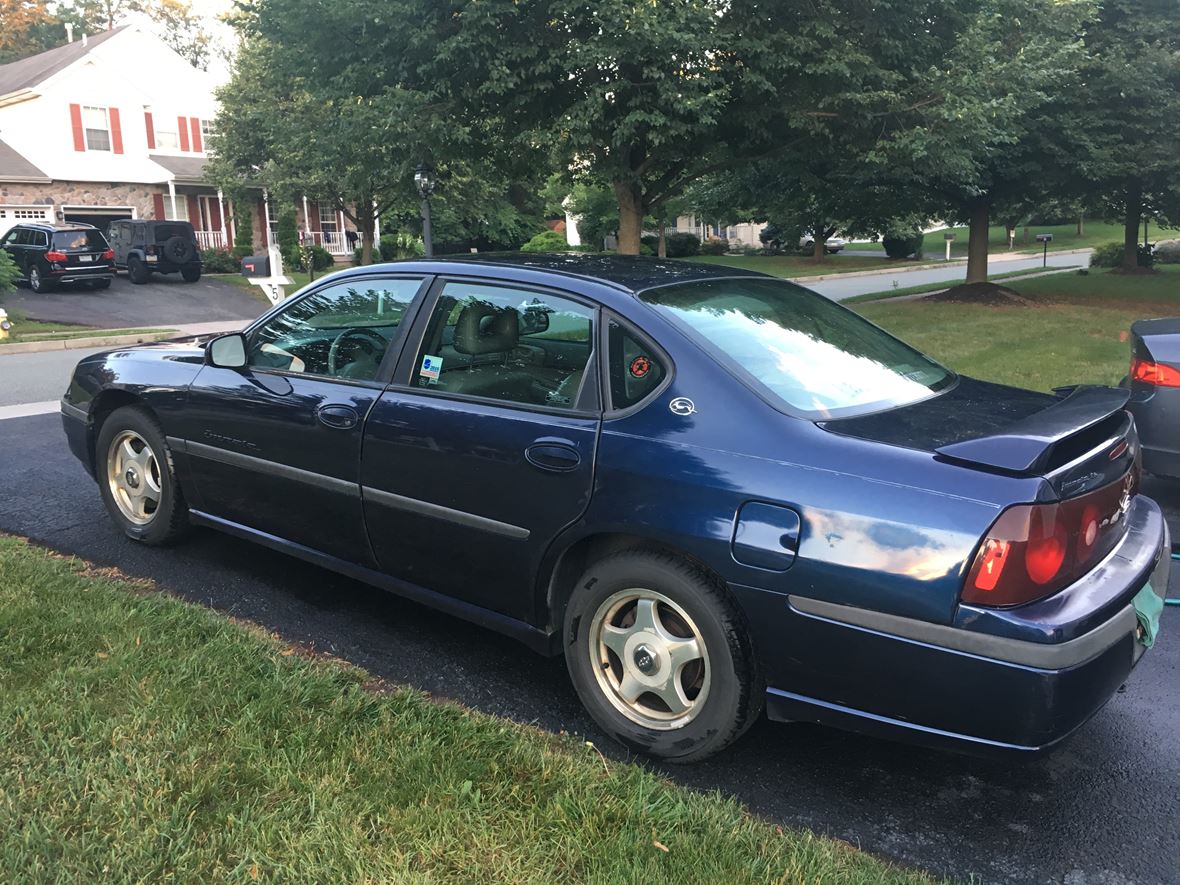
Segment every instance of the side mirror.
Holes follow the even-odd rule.
[[[206,350],[206,363],[211,366],[223,368],[236,369],[244,368],[246,364],[246,337],[240,333],[232,333],[212,339],[208,344]]]
[[[548,331],[550,323],[549,313],[550,308],[543,306],[533,306],[529,305],[519,315],[519,335],[533,335]]]

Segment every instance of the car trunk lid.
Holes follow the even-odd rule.
[[[1129,393],[1121,389],[1087,386],[1072,388],[1056,397],[962,377],[954,390],[908,406],[871,415],[821,423],[828,431],[932,452],[938,459],[984,471],[1008,475],[1045,477],[1060,499],[1077,496],[1115,481],[1132,470],[1140,450],[1132,419],[1124,409]]]

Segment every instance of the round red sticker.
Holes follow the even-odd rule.
[[[630,372],[633,377],[637,378],[641,378],[647,375],[651,368],[651,361],[645,356],[638,356],[631,361],[630,366]]]

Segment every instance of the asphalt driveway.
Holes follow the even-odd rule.
[[[1056,751],[1040,759],[982,760],[881,742],[811,726],[759,723],[741,742],[707,764],[662,769],[669,777],[689,786],[732,794],[769,820],[832,834],[873,852],[950,877],[988,882],[1148,883],[1176,881],[1180,865],[1180,715],[1180,608],[1164,613],[1161,641],[1142,661],[1128,684],[1088,725]],[[262,548],[205,530],[173,549],[157,550],[130,543],[111,527],[94,485],[66,450],[56,414],[0,422],[0,528],[154,581],[177,595],[251,621],[364,667],[376,675],[539,727],[585,735],[610,755],[622,756],[584,714],[569,684],[562,661],[541,659],[510,640]],[[1175,536],[1180,537],[1180,485],[1154,482],[1146,490],[1168,505]],[[1179,569],[1173,571],[1171,596],[1180,596]]]
[[[105,328],[131,328],[170,327],[183,324],[229,321],[241,322],[255,318],[270,306],[260,293],[253,293],[214,277],[203,277],[196,283],[185,283],[178,274],[154,275],[150,283],[137,286],[130,283],[125,274],[119,274],[107,290],[94,291],[81,287],[64,287],[45,294],[35,293],[23,285],[5,299],[5,307],[18,310],[36,320]]]

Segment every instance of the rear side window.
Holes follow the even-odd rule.
[[[652,347],[642,341],[618,323],[612,320],[608,325],[609,364],[608,368],[612,407],[617,410],[627,408],[640,402],[658,388],[666,376],[667,369],[662,358],[655,354]]]
[[[105,239],[98,230],[73,230],[69,231],[58,231],[53,234],[53,248],[60,250],[82,250],[103,251],[108,247]]]

